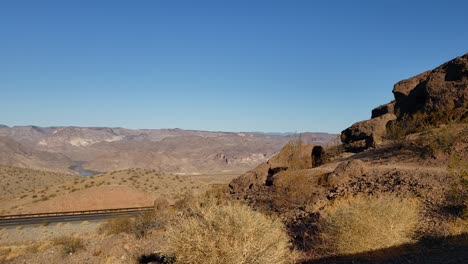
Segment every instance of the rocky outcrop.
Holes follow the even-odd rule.
[[[249,171],[246,173],[238,177],[230,182],[229,187],[232,193],[241,193],[246,191],[250,189],[254,189],[258,186],[266,185],[269,173],[271,166],[267,163],[263,163],[253,170]]]
[[[230,191],[233,193],[241,193],[250,190],[256,190],[260,187],[265,186],[273,186],[274,176],[285,170],[289,168],[290,149],[287,144],[280,152],[275,155],[269,160],[261,164],[254,169],[234,179],[229,185]],[[313,145],[306,144],[301,146],[300,151],[304,157],[311,155],[312,151]]]
[[[323,147],[321,146],[314,146],[312,150],[311,157],[312,163],[312,167],[317,167],[323,165],[323,164],[325,161],[325,151]]]
[[[374,118],[379,117],[383,115],[391,113],[392,114],[396,113],[394,111],[395,101],[391,101],[390,103],[384,104],[377,107],[372,110],[371,118]]]
[[[386,129],[388,123],[396,119],[400,120],[419,112],[421,112],[430,117],[434,116],[439,117],[450,115],[450,119],[468,119],[468,54],[465,54],[439,66],[433,70],[427,71],[411,78],[399,82],[394,85],[393,93],[395,100],[387,104],[379,106],[372,110],[372,114],[371,119],[359,122],[344,130],[341,134],[341,140],[345,145],[348,150],[358,152],[382,144]],[[434,118],[428,120],[434,121]]]
[[[456,108],[466,107],[468,96],[468,53],[447,62],[432,70],[399,82],[394,87],[393,92],[395,99],[395,110],[399,118],[418,112],[424,112],[429,114],[440,111],[449,112]]]
[[[359,151],[367,148],[374,147],[382,143],[384,134],[386,133],[386,127],[387,123],[397,118],[393,113],[388,113],[381,116],[367,120],[355,123],[350,127],[344,130],[341,134],[341,141],[347,146],[348,150],[353,151]]]
[[[336,167],[334,171],[326,176],[326,180],[329,185],[335,186],[341,183],[346,182],[353,178],[359,177],[365,174],[368,170],[368,168],[364,162],[360,160],[356,159],[357,160],[346,161],[341,163]]]

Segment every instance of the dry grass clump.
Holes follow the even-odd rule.
[[[148,212],[139,214],[134,217],[122,216],[109,220],[102,225],[99,230],[100,233],[104,233],[109,235],[125,233],[132,234],[137,238],[143,238],[149,234],[153,230],[160,228],[165,225],[168,219],[169,214],[168,215],[165,211],[157,213],[153,212]]]
[[[319,226],[321,244],[319,248],[329,254],[350,254],[375,250],[399,245],[411,242],[416,228],[418,224],[420,212],[420,204],[415,198],[401,198],[391,194],[382,194],[377,196],[370,196],[360,195],[338,199],[329,206],[324,209]]]
[[[121,216],[109,220],[100,226],[99,231],[101,233],[109,234],[109,235],[129,232],[131,230],[132,220],[130,217],[125,216]]]
[[[292,254],[290,250],[289,238],[280,220],[254,211],[246,205],[225,201],[221,201],[214,199],[206,198],[197,202],[191,214],[182,216],[168,227],[166,235],[167,241],[165,249],[166,253],[175,255],[176,263],[227,263],[248,263],[252,264],[259,263],[288,263],[291,259]]]
[[[387,128],[387,135],[389,139],[399,140],[404,139],[405,136],[409,134],[421,132],[443,125],[461,123],[468,123],[468,101],[461,106],[453,109],[443,109],[433,112],[417,112],[410,115],[406,114],[400,117],[395,122],[391,122]],[[398,112],[396,116],[399,116]]]
[[[406,135],[410,134],[424,131],[434,127],[436,125],[432,123],[431,124],[428,113],[418,112],[411,115],[405,115],[401,117],[397,120],[389,123],[387,126],[387,138],[395,140],[400,140],[404,139]]]
[[[149,212],[140,214],[136,216],[132,224],[131,228],[131,232],[138,238],[144,238],[153,230],[159,229],[165,225],[169,217],[169,215],[165,213],[167,211],[157,212]]]
[[[311,160],[310,153],[305,152],[306,147],[303,141],[299,138],[293,139],[286,145],[283,148],[281,152],[285,153],[287,160],[288,170],[298,170],[305,169],[309,168],[311,164]]]
[[[277,174],[277,179],[275,179],[275,194],[273,201],[273,205],[278,209],[289,209],[303,207],[313,203],[316,199],[317,195],[320,191],[317,183],[318,175],[311,175],[307,170],[297,171],[286,170]]]
[[[450,220],[443,223],[441,229],[442,229],[439,235],[446,236],[451,236],[468,235],[468,219],[458,217],[454,219],[450,219]]]
[[[62,246],[62,252],[64,255],[68,255],[73,254],[80,250],[84,248],[84,244],[82,240],[82,239],[76,237],[62,236],[57,238],[56,237],[53,241],[54,246],[55,245]]]
[[[447,197],[449,202],[455,207],[459,208],[458,216],[463,218],[468,219],[468,161],[467,161],[460,157],[456,153],[452,153],[449,164],[449,170],[451,174],[455,181],[452,187],[449,191]]]
[[[432,155],[443,153],[447,154],[451,153],[451,152],[456,141],[460,136],[459,132],[451,126],[449,125],[434,129],[431,129],[420,134],[420,135],[416,141],[417,146],[423,147],[425,149]]]

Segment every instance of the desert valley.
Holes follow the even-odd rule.
[[[468,14],[468,1],[455,0],[439,1],[354,1],[258,0],[96,1],[18,0],[0,2],[0,264],[401,264],[468,264]]]
[[[272,135],[257,133],[234,133],[174,130],[134,130],[114,128],[90,128],[68,127],[46,128],[27,126],[23,127],[0,127],[1,140],[1,170],[0,174],[2,178],[0,211],[6,214],[43,213],[151,206],[156,197],[165,197],[172,203],[186,192],[204,192],[211,185],[226,184],[239,175],[267,160],[292,138],[299,137],[308,143],[329,145],[337,143],[337,135],[322,133],[306,133],[299,135]]]
[[[229,257],[239,258],[238,250],[246,252],[242,263],[399,263],[462,263],[467,261],[468,233],[467,205],[468,159],[468,53],[429,71],[397,83],[393,88],[394,100],[373,110],[371,119],[356,123],[343,131],[339,143],[336,135],[320,133],[289,134],[237,133],[172,130],[132,130],[119,128],[41,127],[1,127],[0,208],[2,216],[137,207],[154,207],[154,211],[134,216],[121,216],[113,219],[50,224],[46,222],[30,226],[4,227],[0,230],[0,252],[4,263],[60,263],[64,259],[69,263],[230,263]],[[246,239],[264,247],[266,252],[259,252],[245,244],[234,244]]]

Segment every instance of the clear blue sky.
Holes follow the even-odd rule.
[[[178,0],[156,1],[38,1],[6,0],[0,2],[0,125],[37,125],[118,126],[132,128],[175,128],[234,131],[314,131],[339,132],[354,122],[369,118],[371,109],[392,99],[392,87],[395,82],[432,68],[452,58],[468,52],[468,1],[296,1],[292,0],[274,1],[237,0],[227,1]]]

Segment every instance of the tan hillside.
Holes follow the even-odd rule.
[[[23,176],[13,181],[16,186],[24,186],[16,192],[1,196],[0,211],[6,214],[36,213],[62,211],[90,210],[99,209],[152,206],[154,200],[159,197],[163,197],[172,203],[179,199],[186,193],[203,193],[214,185],[225,184],[237,175],[224,174],[216,175],[163,175],[154,170],[132,169],[112,172],[91,177],[83,177],[7,167],[4,171],[23,171]],[[34,181],[30,181],[31,171],[45,178],[42,183],[34,187]],[[1,181],[0,188],[8,189],[14,184],[9,181]]]
[[[295,135],[288,134],[273,134],[248,132],[242,133],[198,131],[175,129],[142,129],[136,130],[120,128],[66,127],[51,127],[19,126],[11,127],[1,126],[0,133],[0,164],[14,166],[52,170],[70,173],[84,174],[96,172],[104,172],[134,168],[154,169],[160,171],[175,173],[220,173],[227,172],[240,174],[267,160]],[[336,139],[336,135],[321,133],[303,133],[303,138],[309,143],[326,144]]]
[[[73,163],[71,159],[59,153],[53,153],[39,150],[20,143],[10,137],[0,136],[0,165],[11,166],[44,170],[61,172],[66,173],[72,173],[69,168]]]
[[[30,169],[6,166],[0,166],[0,199],[3,199],[8,196],[15,195],[22,195],[26,193],[30,193],[38,190],[51,187],[55,185],[64,184],[73,184],[73,182],[81,178],[75,175]]]

